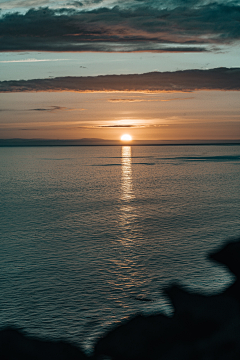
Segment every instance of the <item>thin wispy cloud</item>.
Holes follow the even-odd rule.
[[[85,92],[110,92],[114,91],[155,93],[156,92],[190,92],[198,90],[231,90],[240,91],[240,68],[217,68],[208,70],[188,70],[172,72],[154,72],[142,74],[124,75],[113,75],[85,77],[63,77],[43,79],[8,81],[4,81],[0,82],[0,92],[13,92],[62,91]]]
[[[42,108],[29,109],[29,111],[41,111],[39,112],[44,111],[52,112],[61,111],[82,111],[86,109],[80,108],[70,108],[58,106],[48,106],[50,107]]]
[[[99,125],[101,126],[96,126],[94,127],[103,128],[135,128],[140,126],[138,125]]]
[[[119,102],[153,102],[160,102],[177,101],[188,100],[194,98],[192,97],[187,97],[183,98],[178,98],[160,99],[153,99],[137,98],[121,99],[122,98],[116,99],[108,99],[108,102],[118,103]]]
[[[47,106],[49,107],[41,108],[23,109],[0,109],[1,112],[15,111],[19,112],[20,111],[28,111],[47,112],[65,111],[83,111],[87,109],[81,108],[72,108],[57,106]]]
[[[133,99],[108,99],[108,102],[118,103],[119,102],[144,102],[153,101],[157,101],[157,100],[141,99],[137,99],[131,98]]]
[[[129,128],[134,129],[153,128],[157,128],[169,126],[168,124],[152,124],[151,122],[147,122],[144,124],[140,124],[140,123],[133,125],[134,124],[116,125],[112,124],[106,125],[96,125],[84,126],[80,126],[77,128],[86,129],[112,129],[116,128],[118,129],[122,129],[126,128],[127,129]],[[156,118],[155,121],[157,121]]]
[[[65,107],[55,106],[51,106],[47,108],[41,108],[29,109],[29,111],[40,111],[40,112],[44,111],[48,111],[53,112],[61,110],[61,111],[64,110],[64,112],[67,108]]]
[[[6,60],[0,61],[0,63],[24,63],[41,62],[47,62],[64,61],[69,61],[72,59],[38,59],[33,58],[29,59],[15,60]]]
[[[29,9],[26,13],[14,12],[5,13],[0,20],[0,30],[1,36],[0,51],[32,50],[51,51],[88,51],[121,52],[144,51],[169,52],[197,52],[210,51],[223,44],[232,44],[240,41],[239,1],[220,1],[210,2],[202,0],[196,1],[171,0],[165,1],[146,1],[113,1],[109,2],[95,1],[74,1],[63,7],[54,8],[46,7]]]

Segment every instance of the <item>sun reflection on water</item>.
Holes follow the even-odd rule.
[[[122,146],[122,162],[121,185],[121,197],[122,203],[121,207],[120,224],[124,235],[123,238],[128,241],[133,238],[133,223],[136,216],[134,207],[131,202],[135,197],[133,192],[132,173],[132,153],[131,146]]]
[[[146,270],[145,265],[139,261],[139,234],[138,218],[135,201],[136,195],[135,197],[132,169],[132,150],[131,146],[122,146],[121,153],[121,191],[120,200],[119,223],[119,234],[116,260],[112,259],[115,265],[115,274],[114,283],[110,284],[117,290],[118,296],[116,299],[116,303],[126,311],[131,308],[131,301],[135,302],[135,298],[142,295],[147,285],[148,280],[146,276]],[[124,303],[123,298],[128,298],[128,302]]]
[[[121,199],[126,201],[130,200],[134,197],[132,189],[132,165],[131,150],[131,146],[122,146],[122,172],[121,179],[122,195]]]

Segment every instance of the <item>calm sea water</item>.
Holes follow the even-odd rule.
[[[227,239],[240,236],[240,146],[191,146],[135,147],[118,147],[66,147],[0,148],[0,220],[0,326],[12,325],[22,328],[28,333],[42,337],[68,339],[90,351],[97,337],[113,324],[134,313],[153,313],[161,311],[169,314],[173,309],[160,290],[175,280],[189,288],[208,293],[214,293],[231,282],[232,278],[227,271],[206,260],[206,253],[222,244]]]

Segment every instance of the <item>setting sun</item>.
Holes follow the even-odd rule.
[[[121,140],[124,141],[131,141],[132,139],[132,138],[129,134],[125,134],[121,136]]]

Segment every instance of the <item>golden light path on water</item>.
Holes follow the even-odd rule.
[[[116,280],[114,285],[121,293],[129,299],[143,298],[146,297],[145,292],[147,288],[148,279],[146,275],[146,266],[139,258],[139,241],[141,238],[141,231],[138,225],[138,215],[135,202],[134,201],[136,197],[134,190],[134,185],[132,171],[132,146],[122,146],[121,153],[121,196],[120,194],[121,205],[119,215],[119,224],[121,236],[118,248],[118,257],[115,263],[117,267],[116,274]],[[116,299],[116,302],[127,311],[129,304],[124,303],[122,299]],[[144,309],[147,309],[146,304]]]
[[[134,220],[136,216],[134,207],[131,202],[135,197],[133,189],[132,172],[132,151],[131,146],[122,146],[121,169],[121,197],[122,203],[120,215],[120,224],[122,228],[124,234],[124,238],[126,242],[133,241],[132,225]]]
[[[131,200],[134,196],[132,186],[132,163],[131,150],[131,146],[122,146],[122,172],[121,177],[122,197],[121,195],[122,200]]]

